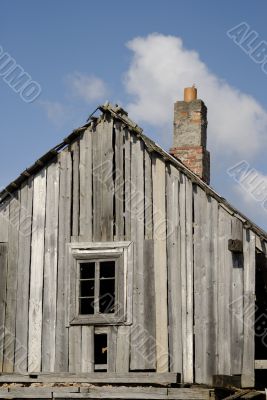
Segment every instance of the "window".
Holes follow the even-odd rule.
[[[70,319],[70,324],[121,324],[130,323],[131,317],[131,298],[132,256],[131,243],[127,242],[109,243],[73,243],[69,245],[70,249],[70,307],[69,311]]]
[[[102,259],[89,261],[79,261],[79,314],[83,315],[92,314],[113,314],[115,310],[116,282],[116,271],[118,268],[118,263],[116,259],[100,260]]]

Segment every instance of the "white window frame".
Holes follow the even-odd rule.
[[[128,325],[132,323],[132,295],[133,255],[133,242],[76,242],[69,244],[69,321],[70,325]],[[115,283],[116,288],[115,303],[115,312],[107,314],[100,313],[96,314],[79,314],[79,261],[101,260],[106,259],[116,259],[117,263]]]

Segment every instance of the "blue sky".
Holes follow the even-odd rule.
[[[130,111],[130,116],[142,126],[147,134],[168,150],[171,144],[172,102],[181,97],[183,87],[195,83],[199,90],[199,96],[208,104],[210,125],[208,140],[212,158],[212,186],[238,208],[267,230],[267,215],[262,206],[262,202],[253,199],[249,189],[243,190],[227,173],[226,169],[243,160],[258,172],[258,179],[266,180],[267,128],[267,76],[256,63],[227,36],[227,31],[244,21],[257,33],[259,40],[267,40],[267,29],[266,25],[267,3],[263,1],[197,1],[187,0],[141,1],[137,0],[133,2],[122,0],[95,2],[87,0],[37,1],[2,1],[1,6],[0,45],[42,88],[40,96],[32,103],[26,103],[0,78],[0,103],[2,109],[0,115],[1,152],[0,163],[0,186],[3,187],[40,156],[78,126],[83,125],[87,117],[96,106],[106,100],[121,104]]]

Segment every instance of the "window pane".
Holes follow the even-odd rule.
[[[115,276],[115,261],[105,261],[100,263],[100,278],[114,278]]]
[[[93,262],[89,262],[87,263],[80,263],[80,279],[94,279],[95,277],[95,263]]]
[[[103,279],[101,280],[100,281],[100,292],[99,305],[99,309],[100,313],[114,313],[115,295],[115,279]]]
[[[80,314],[94,314],[94,298],[81,298],[79,299],[80,305]]]
[[[83,280],[81,281],[80,282],[80,295],[81,297],[85,297],[94,296],[95,285],[95,281],[93,280]]]

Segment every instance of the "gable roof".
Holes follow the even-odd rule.
[[[120,121],[127,126],[129,130],[136,134],[136,136],[144,142],[145,146],[150,153],[156,153],[163,159],[169,162],[188,177],[193,182],[203,189],[207,194],[216,199],[221,206],[229,213],[242,221],[246,227],[251,229],[262,239],[267,241],[267,233],[259,227],[234,207],[224,198],[219,195],[216,191],[185,166],[182,162],[171,155],[156,143],[144,134],[142,129],[128,117],[128,113],[122,108],[118,106],[114,106],[110,103],[106,103],[97,107],[89,117],[86,124],[76,129],[60,143],[46,153],[31,166],[21,173],[19,177],[9,184],[5,189],[0,192],[0,205],[4,203],[11,195],[14,192],[19,189],[26,180],[37,173],[50,162],[66,147],[80,137],[83,132],[94,123],[98,123],[98,118],[94,116],[99,109],[103,114],[107,113],[113,118]]]

